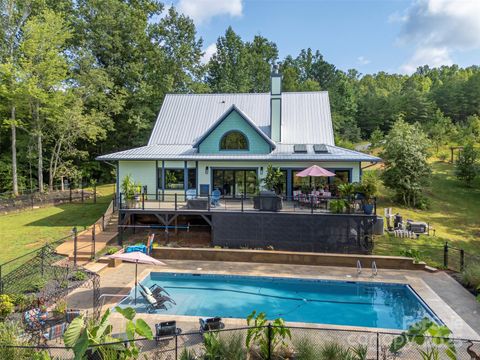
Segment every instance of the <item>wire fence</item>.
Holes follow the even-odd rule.
[[[405,256],[414,258],[415,261],[424,261],[429,265],[441,269],[446,269],[458,272],[462,272],[467,267],[472,264],[480,263],[480,256],[468,252],[463,249],[451,245],[447,242],[444,244],[433,244],[417,243],[413,241],[404,242],[394,239],[374,239],[374,254],[386,254],[394,256]]]
[[[325,359],[344,360],[367,359],[371,360],[404,359],[412,360],[435,359],[453,359],[447,355],[447,349],[453,350],[455,360],[469,360],[474,358],[472,354],[480,353],[480,342],[475,340],[426,337],[417,337],[394,353],[391,348],[392,342],[400,335],[395,333],[300,327],[286,327],[289,334],[282,338],[278,336],[278,328],[270,325],[260,327],[225,329],[208,334],[196,332],[160,337],[150,340],[143,338],[132,342],[120,341],[115,343],[101,344],[89,347],[85,359],[131,359],[119,355],[122,349],[134,346],[139,349],[141,359],[162,360],[187,360],[191,359],[220,360],[287,360],[321,360]],[[16,346],[0,345],[0,353],[10,355],[9,359],[22,359],[35,352],[43,351],[49,354],[52,359],[59,360],[75,359],[73,348],[61,347],[58,342],[50,345],[34,346]],[[247,337],[249,333],[259,334],[247,345]],[[432,357],[424,357],[426,352]]]
[[[68,203],[91,203],[96,204],[97,200],[97,185],[95,184],[91,186],[85,185],[80,185],[77,187],[56,187],[48,191],[40,192],[36,189],[32,191],[26,191],[16,196],[15,196],[10,192],[0,194],[0,214],[31,209],[53,205],[58,205]]]

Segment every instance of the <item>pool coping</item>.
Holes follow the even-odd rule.
[[[141,282],[152,272],[216,275],[228,275],[270,277],[298,279],[299,278],[319,280],[351,281],[371,283],[383,283],[402,284],[409,285],[416,294],[436,317],[442,321],[452,332],[453,337],[460,339],[480,340],[480,335],[475,332],[457,313],[434,292],[423,279],[417,278],[410,276],[405,276],[406,281],[397,279],[384,279],[380,275],[373,277],[366,278],[357,276],[332,276],[324,275],[318,276],[280,273],[282,274],[267,274],[262,272],[245,270],[232,272],[227,270],[223,272],[206,270],[199,268],[195,270],[169,269],[165,269],[158,267],[149,267],[141,272],[138,276],[138,282]],[[292,322],[286,322],[287,325],[298,327],[315,328],[319,329],[346,330],[368,332],[377,332],[393,334],[400,334],[403,330],[368,327],[340,325],[312,323]],[[191,322],[198,323],[198,316],[155,314],[142,313],[142,316],[154,317],[160,321],[174,320],[185,322]],[[246,326],[246,320],[237,318],[224,318],[225,326]],[[134,279],[124,287],[122,291],[127,291],[127,296],[136,283]]]

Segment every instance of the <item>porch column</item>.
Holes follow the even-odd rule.
[[[291,200],[292,198],[292,169],[288,168],[290,169],[287,169],[287,179],[286,184],[287,196],[287,200]]]
[[[120,167],[119,162],[117,162],[116,167],[116,192],[116,200],[117,204],[114,204],[118,207],[120,200],[120,194],[121,190],[120,190],[119,165]],[[70,195],[71,193],[71,187],[72,185],[70,181],[69,185],[70,191]]]
[[[162,171],[161,169],[162,173],[162,201],[164,201],[165,185],[165,161],[162,161]]]
[[[195,168],[196,176],[195,174],[196,182],[196,196],[200,196],[199,187],[200,182],[199,181],[199,174],[198,161],[195,161]]]
[[[188,161],[184,161],[184,194],[186,198],[186,194],[188,187]]]
[[[158,200],[159,185],[158,176],[158,160],[156,160],[155,163],[155,177],[156,175],[155,184],[155,199]]]

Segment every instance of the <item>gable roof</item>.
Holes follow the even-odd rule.
[[[213,123],[201,137],[197,139],[193,146],[195,149],[216,129],[231,113],[235,111],[270,145],[273,150],[276,146],[274,142],[243,112],[234,104],[224,113],[220,116],[218,120]]]
[[[270,138],[270,93],[254,93],[252,94],[169,94],[165,98],[155,124],[148,145],[192,145],[230,108],[234,105],[244,113],[266,136]],[[334,145],[334,140],[328,93],[324,91],[318,92],[282,92],[282,143],[289,144],[310,144],[319,143],[329,145]]]

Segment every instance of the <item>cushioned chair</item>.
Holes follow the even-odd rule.
[[[223,322],[221,317],[204,317],[206,318],[201,318],[199,319],[200,327],[200,331],[201,333],[209,331],[214,331],[223,329],[225,326]]]
[[[165,340],[165,338],[168,338],[176,336],[181,334],[182,330],[176,326],[176,321],[166,321],[168,322],[163,322],[156,324],[155,325],[155,339],[157,342],[161,340]]]
[[[219,205],[220,197],[221,199],[221,194],[220,190],[216,189],[212,192],[211,199],[211,205],[215,207]]]

